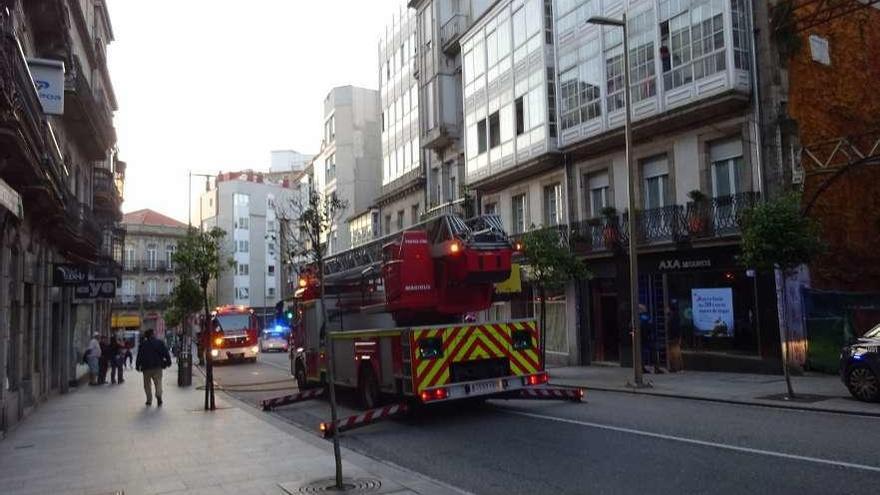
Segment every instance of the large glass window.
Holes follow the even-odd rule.
[[[579,49],[579,64],[578,68],[580,89],[578,97],[582,122],[586,122],[601,116],[601,88],[603,79],[602,72],[602,61],[599,46],[599,38],[594,38]]]
[[[147,244],[146,253],[146,262],[148,270],[155,270],[157,265],[157,248],[156,244]]]
[[[650,9],[634,17],[629,23],[629,29],[631,97],[636,102],[656,95],[654,54],[655,52],[655,29],[654,10]]]
[[[668,161],[666,155],[659,155],[642,161],[642,170],[644,189],[644,205],[645,209],[661,208],[667,205],[667,189],[670,187],[669,182],[669,172]]]
[[[665,89],[672,89],[726,69],[726,60],[724,50],[723,0],[702,0],[690,5],[689,0],[665,0],[660,2],[660,21],[661,41],[660,54],[663,67]],[[743,56],[739,63],[745,64],[747,58]]]
[[[589,194],[589,203],[587,206],[587,215],[591,218],[598,218],[601,214],[602,209],[609,205],[610,201],[610,184],[608,172],[599,172],[588,175],[583,179],[587,186]]]
[[[740,182],[740,176],[744,163],[742,147],[742,142],[739,137],[710,143],[709,150],[711,165],[711,175],[713,196],[717,198],[733,195],[743,191]]]
[[[749,70],[750,65],[749,52],[749,44],[746,15],[745,9],[744,0],[733,0],[731,4],[732,27],[734,56],[734,67],[738,69]]]
[[[576,126],[580,123],[580,111],[578,103],[578,95],[580,83],[578,77],[578,67],[575,66],[561,73],[559,77],[560,91],[560,96],[561,126],[563,130]]]
[[[526,18],[526,8],[521,8],[515,12],[512,17],[513,31],[513,44],[514,48],[517,48],[523,44],[524,44],[527,39]]]
[[[562,192],[562,188],[560,183],[556,183],[544,187],[544,220],[545,226],[552,226],[557,225],[561,222],[563,215],[562,209],[563,205]]]
[[[511,215],[512,221],[511,232],[515,234],[525,232],[526,226],[525,224],[526,220],[526,194],[522,194],[511,197]]]
[[[478,153],[483,153],[487,151],[487,120],[482,118],[477,124],[477,133]]]
[[[501,140],[500,125],[499,114],[497,111],[492,114],[488,117],[489,137],[489,147],[494,148],[501,144]]]

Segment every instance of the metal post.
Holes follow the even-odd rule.
[[[641,355],[641,335],[639,321],[637,240],[636,233],[636,209],[635,186],[636,175],[633,164],[632,153],[632,130],[628,35],[628,31],[626,23],[626,13],[623,13],[622,20],[624,59],[624,86],[626,114],[625,125],[625,151],[628,174],[629,221],[628,221],[630,297],[630,322],[632,334],[632,339],[634,378],[634,386],[639,387],[644,385]]]
[[[636,213],[635,184],[636,176],[632,158],[632,134],[628,34],[626,13],[624,12],[620,20],[605,17],[595,16],[587,20],[588,23],[622,28],[624,57],[623,61],[625,108],[625,150],[628,178],[628,204],[629,216],[627,228],[629,243],[630,316],[630,323],[632,338],[634,380],[633,387],[644,387],[641,353],[641,338],[638,309],[638,269],[637,262]]]

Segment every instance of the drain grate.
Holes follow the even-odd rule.
[[[344,490],[337,490],[335,482],[335,478],[326,478],[310,482],[300,487],[295,493],[307,494],[318,493],[332,493],[336,492],[355,493],[368,493],[378,491],[382,485],[380,480],[366,478],[354,479],[343,479]]]

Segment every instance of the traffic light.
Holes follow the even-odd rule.
[[[293,319],[294,314],[292,309],[291,308],[287,308],[287,310],[285,312],[286,321],[289,323],[291,323]]]

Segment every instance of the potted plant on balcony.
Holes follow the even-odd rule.
[[[701,235],[706,232],[709,224],[708,197],[701,191],[696,189],[689,192],[688,196],[691,201],[688,210],[688,230],[691,235]]]
[[[600,211],[603,219],[602,236],[606,248],[611,249],[616,246],[620,239],[619,225],[617,224],[618,214],[617,209],[611,206],[606,206]]]

